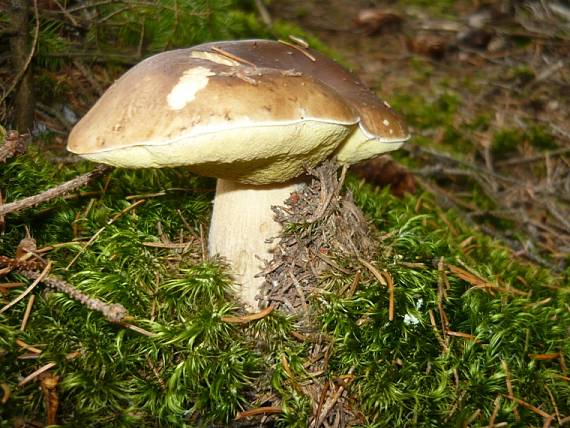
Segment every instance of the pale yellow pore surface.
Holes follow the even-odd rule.
[[[280,224],[275,221],[271,206],[280,205],[298,188],[301,182],[267,186],[256,186],[244,185],[224,180],[218,180],[209,236],[209,252],[211,256],[219,255],[226,259],[230,264],[231,271],[236,283],[235,288],[237,297],[247,306],[248,311],[258,311],[258,303],[256,297],[265,278],[255,278],[265,267],[264,261],[272,260],[275,245],[265,242],[269,238],[276,237],[281,229]]]
[[[306,120],[292,123],[260,124],[251,124],[243,123],[242,127],[224,129],[220,127],[211,129],[199,135],[190,134],[168,142],[159,144],[142,144],[81,155],[91,160],[127,168],[188,166],[190,170],[202,175],[254,184],[265,184],[275,182],[283,182],[302,174],[306,166],[315,166],[328,156],[336,149],[338,142],[343,140],[355,129],[353,125],[325,122],[314,120]]]
[[[343,144],[338,148],[335,154],[339,163],[344,164],[351,164],[374,158],[381,154],[395,150],[401,147],[404,142],[409,139],[409,135],[405,138],[400,138],[380,137],[369,134],[363,130],[359,125]]]

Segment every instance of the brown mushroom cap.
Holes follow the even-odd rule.
[[[340,94],[357,112],[360,119],[359,123],[364,132],[372,138],[378,138],[385,142],[402,142],[409,138],[407,127],[401,118],[386,102],[382,101],[363,84],[356,76],[334,61],[313,49],[286,43],[266,40],[247,40],[245,41],[235,41],[215,42],[199,45],[193,48],[196,51],[210,52],[214,49],[220,49],[261,67],[283,70],[292,70],[317,78]]]
[[[382,143],[399,142],[407,139],[407,131],[397,116],[370,92],[353,76],[333,61],[313,51],[265,40],[218,42],[158,54],[141,62],[118,79],[75,127],[68,138],[68,150],[95,161],[126,167],[157,167],[186,165],[199,174],[254,184],[262,184],[285,181],[300,175],[306,166],[314,166],[335,152],[341,161],[350,162],[368,157],[370,149],[362,150],[363,144],[375,139]]]

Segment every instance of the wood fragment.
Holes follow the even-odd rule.
[[[331,400],[325,403],[325,407],[320,417],[314,425],[314,427],[320,427],[326,419],[331,411],[334,409],[337,402],[345,390],[350,384],[354,378],[352,375],[355,369],[355,366],[352,366],[349,370],[347,376],[351,376],[348,382],[343,384],[339,386],[331,398]]]
[[[443,339],[438,329],[437,328],[435,317],[431,308],[428,312],[433,331],[436,338],[442,347],[444,352],[447,353],[449,350],[447,342]]]
[[[309,48],[309,43],[303,39],[299,37],[292,35],[288,35],[288,38],[303,48]]]
[[[187,249],[192,245],[192,241],[187,242],[176,243],[168,242],[170,243],[154,242],[143,242],[142,245],[144,246],[157,248],[172,249]]]
[[[467,282],[473,286],[470,290],[474,289],[493,290],[514,294],[526,297],[528,297],[530,293],[519,290],[514,287],[510,286],[507,288],[503,287],[493,284],[478,276],[466,270],[454,265],[447,264],[447,268],[457,277]]]
[[[318,404],[315,410],[314,416],[313,417],[313,421],[319,421],[321,415],[322,409],[328,395],[328,390],[329,392],[331,382],[327,380],[324,385],[321,392]]]
[[[4,139],[4,144],[0,145],[0,163],[4,162],[8,159],[24,152],[26,148],[26,144],[25,142],[27,139],[27,134],[21,134],[16,131],[12,130],[7,133]],[[0,206],[2,202],[0,197]]]
[[[266,6],[263,1],[264,0],[255,0],[255,5],[262,21],[267,27],[271,28],[272,24],[272,19],[270,14]]]

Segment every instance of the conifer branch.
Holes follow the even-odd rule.
[[[111,167],[104,165],[99,165],[92,171],[75,178],[69,181],[39,194],[35,195],[13,202],[0,206],[0,217],[10,213],[33,207],[34,206],[51,200],[76,190],[111,170]]]

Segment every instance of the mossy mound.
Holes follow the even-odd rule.
[[[37,286],[32,293],[36,296],[26,328],[21,330],[27,298],[0,315],[1,395],[0,426],[8,427],[18,423],[46,423],[50,407],[59,402],[54,419],[63,426],[170,426],[231,425],[239,411],[266,406],[279,414],[240,419],[239,423],[304,426],[317,417],[365,426],[485,426],[490,422],[541,426],[545,414],[563,418],[570,412],[570,389],[564,357],[570,353],[568,274],[557,276],[519,260],[505,248],[461,222],[453,212],[443,212],[426,193],[398,199],[349,177],[347,183],[357,203],[378,230],[374,268],[393,280],[393,292],[367,268],[346,257],[334,260],[343,271],[331,270],[321,278],[321,292],[309,302],[314,316],[314,331],[300,330],[298,319],[278,311],[250,324],[228,323],[228,317],[241,315],[230,293],[230,282],[222,264],[204,256],[202,243],[214,187],[212,180],[195,177],[183,169],[152,171],[116,170],[77,194],[8,217],[0,243],[0,255],[12,257],[28,227],[39,248],[54,247],[41,256],[53,262],[53,273],[93,297],[125,306],[131,317],[127,322],[153,334],[147,336],[109,321],[66,295]],[[84,164],[62,167],[34,148],[1,168],[0,185],[8,201],[43,190],[90,168]],[[14,272],[2,278],[1,306],[15,299],[31,281]],[[49,363],[55,363],[49,371],[18,387],[25,377]],[[7,283],[22,282],[20,287],[3,287]],[[390,299],[394,316],[390,322]]]

